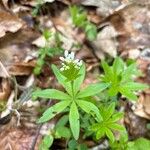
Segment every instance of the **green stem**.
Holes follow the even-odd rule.
[[[73,98],[74,100],[74,91],[73,84],[74,86],[74,81],[71,81],[71,85]]]

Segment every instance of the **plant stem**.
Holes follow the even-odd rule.
[[[71,85],[73,98],[74,100],[74,91],[73,84],[74,86],[74,81],[71,81]]]

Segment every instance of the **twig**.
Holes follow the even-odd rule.
[[[32,143],[31,148],[30,150],[35,150],[35,146],[39,135],[40,133],[40,131],[44,123],[40,124],[37,128],[36,134],[34,138]],[[49,106],[50,105],[52,101],[50,99],[47,105]],[[47,106],[47,108],[48,108],[48,107]]]

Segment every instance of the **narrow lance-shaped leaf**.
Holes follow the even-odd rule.
[[[116,75],[119,75],[124,69],[125,65],[122,59],[118,57],[117,57],[114,62],[113,65],[113,70]]]
[[[111,130],[107,128],[105,128],[105,132],[108,138],[109,138],[111,142],[114,142],[115,139],[113,134]]]
[[[61,112],[68,106],[69,106],[69,105],[71,101],[62,101],[58,103],[57,103],[51,107],[46,110],[43,114],[41,118],[39,119],[38,123],[46,122],[47,121],[51,119],[56,115]]]
[[[112,81],[112,80],[114,76],[112,68],[104,61],[102,61],[102,66],[104,70],[105,75],[105,79],[108,81]]]
[[[108,90],[109,97],[110,96],[116,96],[118,93],[118,85],[112,84],[112,85]]]
[[[70,82],[66,82],[66,78],[61,74],[58,68],[54,65],[51,66],[54,73],[58,81],[65,89],[69,94],[72,94],[72,91]]]
[[[69,120],[71,129],[73,136],[76,140],[79,138],[80,128],[79,118],[79,114],[78,109],[75,103],[76,102],[72,102],[69,115]]]
[[[114,130],[124,131],[125,129],[126,128],[121,125],[116,123],[112,123],[111,125],[110,123],[110,128]]]
[[[36,97],[45,98],[52,99],[61,100],[70,99],[70,96],[67,94],[61,91],[54,89],[46,89],[44,90],[38,90],[34,92],[33,92],[32,96],[34,97],[32,98],[38,98]]]
[[[108,120],[113,114],[115,110],[115,103],[114,102],[112,103],[107,107],[109,108],[106,108],[106,110],[100,113],[103,113],[103,118],[104,120]],[[104,107],[104,106],[103,105],[103,107]]]
[[[121,119],[122,117],[123,119],[123,113],[122,112],[118,112],[114,114],[113,115],[110,120],[113,122],[115,122]]]
[[[126,68],[122,74],[122,82],[124,82],[131,79],[132,77],[132,75],[136,75],[140,73],[138,71],[136,65],[135,63],[133,64],[131,64],[131,65],[127,67],[127,70]]]
[[[128,82],[124,84],[123,83],[122,87],[127,89],[130,90],[136,91],[137,90],[143,90],[147,88],[148,88],[148,86],[144,84],[133,82]]]
[[[87,113],[89,114],[90,113],[94,112],[99,122],[100,121],[102,120],[102,118],[98,108],[92,103],[84,100],[77,100],[77,103],[81,108],[82,109]]]
[[[82,84],[85,77],[85,73],[86,69],[85,70],[85,65],[83,64],[79,72],[79,76],[80,75],[75,81],[74,79],[74,88],[73,86],[74,94],[75,94],[79,91],[81,84]]]
[[[102,128],[96,132],[96,139],[99,139],[105,135],[105,132],[103,128]]]
[[[92,84],[87,87],[79,92],[77,95],[77,98],[81,98],[91,96],[95,96],[93,95],[97,94],[107,88],[110,84],[108,83],[94,83],[96,84]]]
[[[120,87],[119,89],[120,93],[130,100],[137,100],[137,96],[130,90],[129,89],[124,87]]]

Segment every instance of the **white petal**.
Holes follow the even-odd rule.
[[[70,55],[71,60],[73,60],[75,56],[75,53],[73,52],[71,52]]]
[[[65,49],[64,55],[67,59],[69,52],[66,50]]]

